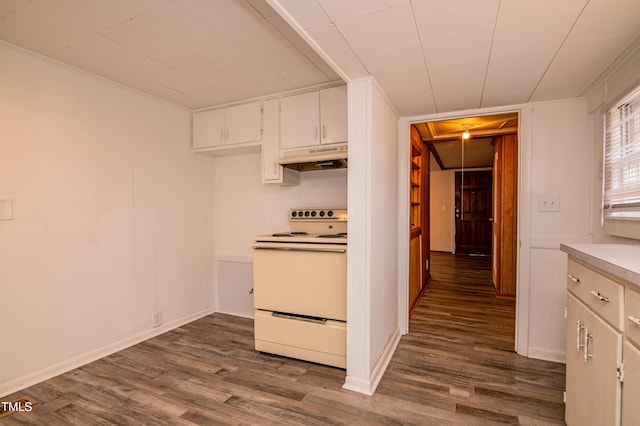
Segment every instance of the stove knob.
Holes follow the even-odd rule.
[[[325,216],[325,212],[323,211],[324,210],[320,211],[319,215],[321,216],[319,217],[323,217]]]
[[[334,213],[332,212],[334,211],[330,210],[328,212],[328,216],[331,217],[332,217]]]
[[[316,211],[312,211],[311,213],[311,217],[315,217],[317,215]]]
[[[302,217],[303,216],[303,212],[301,211],[299,211],[298,214],[299,217]]]
[[[297,212],[293,211],[291,214],[292,217],[296,217],[297,216]]]
[[[309,217],[310,214],[309,211],[305,211],[304,214],[305,217]]]

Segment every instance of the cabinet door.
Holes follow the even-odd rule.
[[[281,180],[282,174],[282,166],[278,165],[279,153],[279,105],[278,100],[270,100],[264,102],[264,110],[263,114],[264,124],[264,129],[262,151],[262,176],[263,182],[270,181],[277,181]]]
[[[262,128],[261,103],[257,101],[253,102],[229,107],[225,109],[225,144],[235,144],[260,141],[262,137]]]
[[[568,319],[567,340],[567,398],[565,420],[569,426],[590,424],[597,425],[616,425],[620,422],[621,385],[617,377],[616,370],[621,360],[622,350],[622,335],[596,315],[577,299],[569,293],[567,307]],[[577,351],[578,336],[581,336],[581,351]],[[577,321],[581,321],[583,328],[578,333]]]
[[[281,145],[281,149],[289,149],[302,148],[308,146],[318,145],[320,133],[319,124],[319,93],[316,91],[293,96],[285,97],[280,100]]]
[[[320,91],[320,109],[321,131],[321,144],[327,144],[345,142],[347,141],[347,86],[341,86]]]
[[[225,140],[224,136],[225,114],[223,109],[218,109],[195,113],[193,117],[193,148],[204,148],[223,145]]]
[[[624,373],[625,377],[622,386],[622,425],[627,426],[640,425],[640,405],[638,402],[638,395],[640,395],[640,350],[628,341],[625,341],[623,352],[625,372]]]
[[[589,398],[588,394],[588,387],[585,374],[584,349],[584,306],[572,294],[567,293],[567,317],[566,340],[566,395],[565,420],[568,426],[584,424],[581,422],[582,416],[580,411],[584,404],[583,402]]]

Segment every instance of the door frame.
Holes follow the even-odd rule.
[[[530,264],[530,242],[532,205],[531,198],[531,169],[530,160],[532,152],[532,126],[533,104],[518,104],[505,106],[399,118],[398,124],[398,168],[399,172],[398,189],[398,323],[401,334],[409,333],[408,291],[409,255],[409,203],[410,125],[427,121],[435,121],[468,117],[506,113],[518,113],[518,170],[517,233],[518,237],[516,270],[516,307],[515,350],[519,355],[528,356],[529,350],[529,336]]]

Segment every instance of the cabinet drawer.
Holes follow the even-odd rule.
[[[627,289],[625,296],[625,312],[624,316],[625,322],[625,333],[628,338],[638,345],[640,345],[640,293]]]
[[[619,330],[624,330],[623,312],[624,288],[623,286],[592,270],[570,259],[568,263],[568,275],[567,284],[568,290],[587,305],[597,314]]]
[[[256,310],[254,320],[255,346],[257,350],[334,366],[346,369],[346,322],[328,320],[322,323],[307,321],[300,319],[293,319],[275,315],[269,311]]]

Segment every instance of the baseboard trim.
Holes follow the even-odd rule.
[[[6,396],[82,366],[149,339],[211,314],[215,312],[214,308],[209,308],[164,324],[158,327],[149,329],[113,343],[90,351],[65,361],[39,370],[0,385],[0,397]]]
[[[396,327],[396,329],[387,343],[383,352],[372,371],[369,379],[361,378],[351,376],[350,377],[347,370],[347,376],[344,384],[341,388],[368,395],[373,395],[387,368],[395,352],[400,341],[401,336],[400,329]]]
[[[558,351],[550,350],[542,348],[535,348],[529,347],[527,356],[530,358],[561,363],[566,363],[566,351]]]

